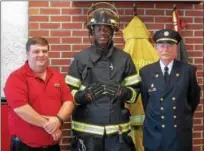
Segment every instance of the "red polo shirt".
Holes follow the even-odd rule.
[[[58,113],[64,101],[72,101],[73,99],[69,89],[65,83],[64,77],[59,73],[55,71],[48,67],[47,72],[46,80],[44,81],[36,76],[34,72],[30,68],[27,61],[23,66],[12,73],[9,77],[6,83],[4,90],[5,94],[8,104],[8,112],[9,130],[11,135],[17,136],[26,144],[32,147],[41,147],[47,145],[51,145],[56,144],[51,135],[46,132],[43,128],[39,127],[29,124],[20,118],[13,110],[13,109],[27,104],[31,105],[33,109],[42,115],[54,116]]]

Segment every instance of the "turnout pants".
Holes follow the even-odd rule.
[[[75,137],[72,142],[72,144],[71,151],[134,151],[136,150],[133,142],[131,137],[126,134],[121,135],[115,134],[114,135],[106,136],[100,136],[88,135],[81,137]]]

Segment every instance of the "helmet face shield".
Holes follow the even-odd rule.
[[[106,25],[111,26],[111,27],[114,31],[118,31],[119,29],[119,16],[117,11],[115,7],[112,5],[108,3],[102,2],[98,3],[95,3],[97,4],[91,6],[89,9],[87,16],[87,28],[92,31],[94,25]]]

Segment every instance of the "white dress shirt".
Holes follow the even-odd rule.
[[[168,74],[170,75],[173,65],[174,60],[173,62],[173,60],[167,65],[168,69]],[[165,66],[160,59],[160,66],[163,74],[164,76],[164,70]]]

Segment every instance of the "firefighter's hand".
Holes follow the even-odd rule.
[[[89,86],[85,89],[87,99],[91,100],[92,101],[96,101],[100,98],[104,96],[104,86],[101,84],[93,84]]]
[[[62,135],[62,130],[61,129],[57,129],[56,131],[51,134],[53,138],[54,141],[59,141],[61,139]]]
[[[48,118],[48,121],[45,125],[44,127],[45,131],[49,133],[50,134],[54,133],[57,129],[60,129],[58,128],[62,125],[61,124],[59,120],[56,116],[44,116],[47,120]]]
[[[93,84],[89,86],[83,90],[79,90],[78,93],[77,91],[74,97],[76,103],[83,105],[91,102],[92,101],[96,101],[104,95],[103,93],[104,91],[104,87],[100,84]]]
[[[121,91],[121,86],[119,85],[106,85],[105,87],[105,91],[106,91],[109,97],[114,98],[115,98],[120,95]]]
[[[106,88],[106,90],[111,98],[118,99],[123,101],[127,101],[128,100],[132,97],[132,93],[130,89],[126,87],[123,87],[119,85],[107,85]]]

